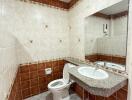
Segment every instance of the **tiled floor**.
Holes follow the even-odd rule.
[[[53,100],[52,95],[49,91],[44,93],[28,98],[24,100]],[[70,95],[70,100],[81,100],[79,96],[77,94],[73,93],[71,94]]]

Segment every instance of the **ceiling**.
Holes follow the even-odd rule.
[[[125,11],[129,10],[128,9],[128,3],[129,5],[128,1],[129,2],[128,0],[124,0],[112,6],[105,9],[99,12],[107,15],[109,15],[119,13]]]
[[[59,0],[61,1],[69,3],[71,0]]]

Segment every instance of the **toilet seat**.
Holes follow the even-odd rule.
[[[59,90],[63,88],[67,87],[67,85],[64,81],[63,79],[59,79],[55,80],[51,82],[48,84],[48,88],[51,89]]]

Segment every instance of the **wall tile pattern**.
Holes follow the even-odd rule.
[[[126,50],[127,42],[126,44],[127,38],[127,16],[120,17],[116,19],[112,19],[110,20],[99,17],[93,16],[87,16],[89,17],[85,18],[85,47],[84,45],[85,49],[85,54],[90,55],[88,54],[98,53],[110,55],[115,55],[126,56]],[[103,24],[107,24],[108,26],[107,36],[104,35],[102,28]]]
[[[16,55],[16,50],[15,39],[8,34],[8,32],[3,31],[2,32],[0,28],[0,41],[1,39],[0,48],[0,91],[1,89],[0,94],[0,100],[4,100],[6,99],[13,81],[16,76],[17,69],[18,67],[18,63]],[[1,18],[1,14],[0,16]]]
[[[7,34],[6,38],[7,38],[5,43],[1,42],[0,45],[7,45],[6,42],[8,43],[9,42],[10,44],[11,39],[9,38],[8,40],[7,36],[12,36],[10,37],[16,39],[16,43],[17,47],[16,52],[17,50],[17,55],[18,63],[20,64],[37,61],[47,60],[65,57],[69,57],[69,29],[68,12],[63,10],[59,9],[52,8],[44,5],[44,6],[39,5],[30,3],[23,2],[18,0],[2,0],[1,2],[0,0],[0,4],[2,4],[2,14],[3,14],[0,18],[1,23],[0,24],[1,28],[0,32],[4,34]],[[3,41],[5,38],[2,37]],[[5,31],[1,31],[2,29]]]
[[[53,80],[57,79],[62,78],[63,66],[64,68],[65,61],[63,60],[57,60],[53,61],[49,61],[31,64],[32,63],[24,65],[20,65],[19,70],[18,72],[13,86],[12,89],[11,93],[9,97],[9,100],[21,100],[31,96],[36,95],[40,93],[44,92],[48,90],[47,86],[49,82],[51,82]],[[45,68],[52,68],[53,71],[52,74],[48,75],[45,74]]]
[[[30,0],[30,2],[40,3],[52,6],[65,9],[69,9],[69,3],[63,2],[64,1],[54,0]],[[21,0],[23,1],[25,0]]]
[[[54,59],[69,56],[69,34],[68,15],[67,11],[66,11],[59,9],[54,9],[53,7],[45,6],[29,3],[23,2],[19,0],[0,0],[0,30],[0,40],[3,42],[0,42],[0,68],[1,66],[0,73],[0,91],[0,98],[1,100],[5,100],[10,91],[11,86],[16,75],[15,75],[18,68],[18,64],[44,60]]]
[[[44,4],[50,5],[56,7],[65,9],[69,9],[78,1],[80,0],[71,0],[71,1],[67,3],[68,2],[64,2],[59,0],[29,0],[32,1]],[[21,0],[23,1],[25,0]]]

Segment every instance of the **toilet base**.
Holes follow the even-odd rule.
[[[53,94],[53,100],[70,100],[69,91],[69,89],[62,89],[64,90],[60,90],[55,92],[56,91],[52,92]]]

